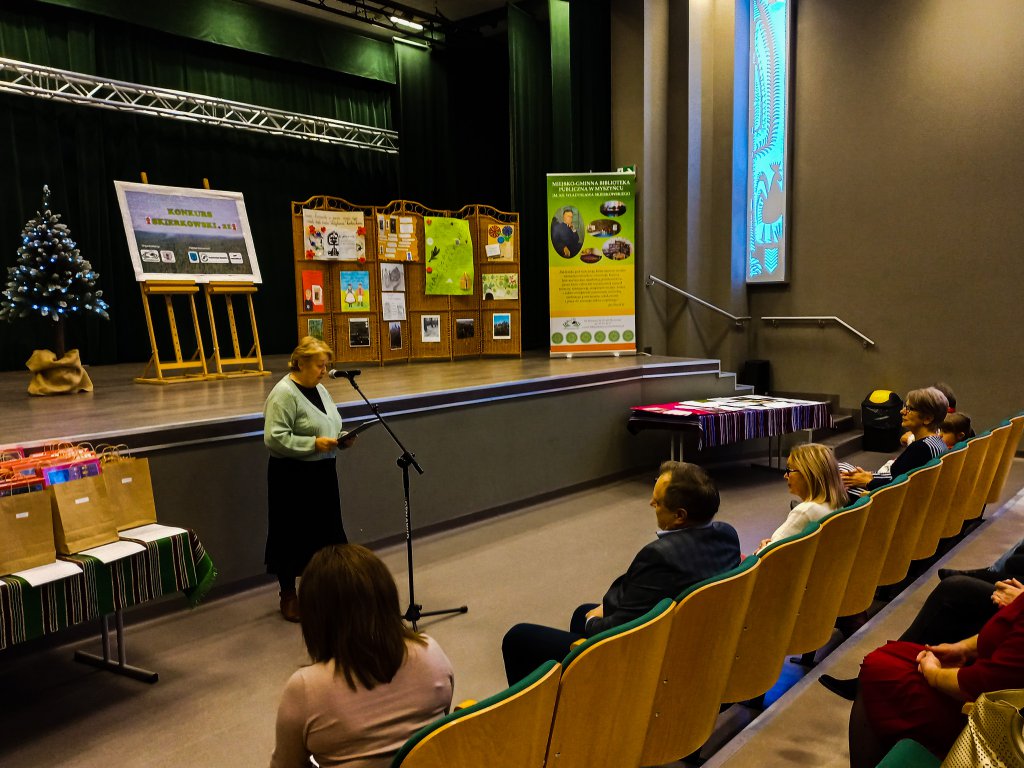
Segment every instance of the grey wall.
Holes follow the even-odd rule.
[[[732,84],[733,16],[737,0],[711,0],[698,4],[672,4],[674,31],[689,20],[690,48],[679,44],[672,49],[673,92],[691,92],[687,105],[670,104],[672,126],[686,119],[686,140],[674,143],[670,163],[675,170],[686,156],[685,172],[673,173],[668,214],[687,234],[668,256],[671,274],[684,274],[681,286],[736,313],[755,316],[748,330],[736,334],[726,321],[693,307],[654,313],[666,326],[667,347],[653,352],[721,358],[725,370],[737,370],[747,358],[769,358],[776,389],[838,394],[843,407],[856,407],[870,390],[879,387],[903,391],[941,379],[954,386],[963,408],[983,427],[1024,406],[1020,287],[1024,238],[1019,202],[1024,188],[1024,88],[1023,3],[1013,0],[965,3],[954,0],[885,1],[803,0],[797,7],[789,245],[792,277],[788,286],[745,288],[734,277],[728,231],[731,221]],[[870,351],[842,329],[792,326],[774,329],[755,318],[792,314],[840,316],[878,342]],[[652,311],[640,301],[641,328]],[[616,143],[616,156],[636,153]],[[621,0],[618,12],[628,12],[632,0]],[[622,89],[613,92],[617,110]],[[702,47],[695,59],[694,40]]]
[[[625,429],[630,405],[734,392],[734,379],[709,373],[699,375],[638,378],[627,381],[508,400],[390,417],[389,422],[426,470],[422,477],[412,470],[410,483],[414,529],[421,531],[441,527],[465,517],[478,516],[548,494],[629,472],[655,468],[669,453],[667,432],[646,432],[632,437]],[[159,522],[195,528],[219,569],[219,587],[262,575],[266,527],[266,453],[261,436],[152,451],[149,455]],[[372,543],[402,536],[404,531],[402,473],[395,463],[400,453],[381,427],[362,434],[354,448],[339,454],[339,474],[346,531],[353,542]],[[295,507],[319,503],[296,488]]]

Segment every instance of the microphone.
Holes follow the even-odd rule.
[[[355,377],[361,374],[361,370],[340,370],[332,369],[328,371],[327,376],[332,379],[344,378],[352,382]]]

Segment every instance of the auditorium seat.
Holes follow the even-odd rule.
[[[942,468],[932,496],[931,508],[915,549],[915,559],[921,559],[932,556],[937,550],[940,540],[959,533],[959,522],[956,523],[956,531],[949,532],[951,511],[954,507],[953,500],[967,453],[966,443],[960,443],[939,458]]]
[[[833,512],[820,520],[819,541],[786,654],[802,654],[814,652],[828,643],[831,637],[850,574],[859,552],[862,536],[870,510],[870,496],[862,496],[850,506]]]
[[[889,544],[898,521],[900,509],[907,490],[907,475],[899,475],[888,484],[872,492],[870,496],[870,509],[862,536],[859,555],[855,560],[839,611],[839,617],[853,616],[864,612],[871,606],[888,550]]]
[[[953,535],[959,534],[963,528],[966,521],[976,516],[972,512],[972,505],[975,497],[974,491],[985,461],[992,433],[987,431],[967,441],[967,453],[958,483],[953,497],[947,531],[955,528]]]
[[[558,662],[548,661],[517,684],[469,707],[457,711],[426,726],[413,735],[399,751],[392,762],[392,768],[477,768],[482,765],[498,768],[520,768],[524,766],[543,766],[562,667]]]
[[[990,494],[994,478],[1002,459],[1003,452],[1012,428],[1010,424],[1005,424],[990,431],[988,439],[989,445],[979,471],[977,480],[973,488],[966,512],[965,522],[973,521],[982,517]]]
[[[938,458],[933,458],[923,466],[907,473],[906,492],[901,505],[896,526],[890,539],[890,543],[878,581],[879,587],[899,583],[907,576],[929,508],[937,481],[943,468]]]
[[[772,543],[759,553],[760,567],[744,622],[732,668],[722,696],[723,703],[737,703],[757,698],[770,690],[780,675],[819,540],[820,526],[814,521],[800,533]]]
[[[1011,428],[994,476],[987,500],[988,503],[994,503],[998,501],[1003,491],[1015,455],[1021,440],[1022,432],[1024,432],[1024,412],[1007,420]]]
[[[645,615],[633,621],[598,634],[573,649],[564,661],[545,768],[590,768],[597,765],[620,766],[638,766],[652,707],[672,620],[672,600],[664,599]]]
[[[760,565],[759,557],[749,556],[735,569],[697,584],[682,593],[672,609],[671,628],[654,696],[652,715],[649,719],[640,765],[653,765],[671,762],[700,748],[712,734],[720,709],[723,691],[731,669],[736,648]]]
[[[939,768],[942,761],[919,743],[910,739],[903,739],[896,743],[881,761],[877,764],[876,768]]]

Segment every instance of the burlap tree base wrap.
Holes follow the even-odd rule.
[[[55,353],[49,350],[35,350],[25,366],[34,374],[28,388],[29,395],[41,395],[69,394],[93,391],[93,385],[89,376],[82,366],[78,349],[68,350],[62,358],[57,359]]]

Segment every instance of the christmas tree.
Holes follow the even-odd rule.
[[[89,261],[83,258],[67,226],[60,222],[61,215],[52,212],[49,205],[50,189],[44,185],[42,211],[24,225],[16,266],[8,268],[8,282],[0,300],[0,319],[9,320],[37,316],[54,320],[55,352],[58,359],[64,356],[64,326],[67,319],[93,313],[109,319],[107,303],[102,299],[103,291],[96,288],[98,278]]]

